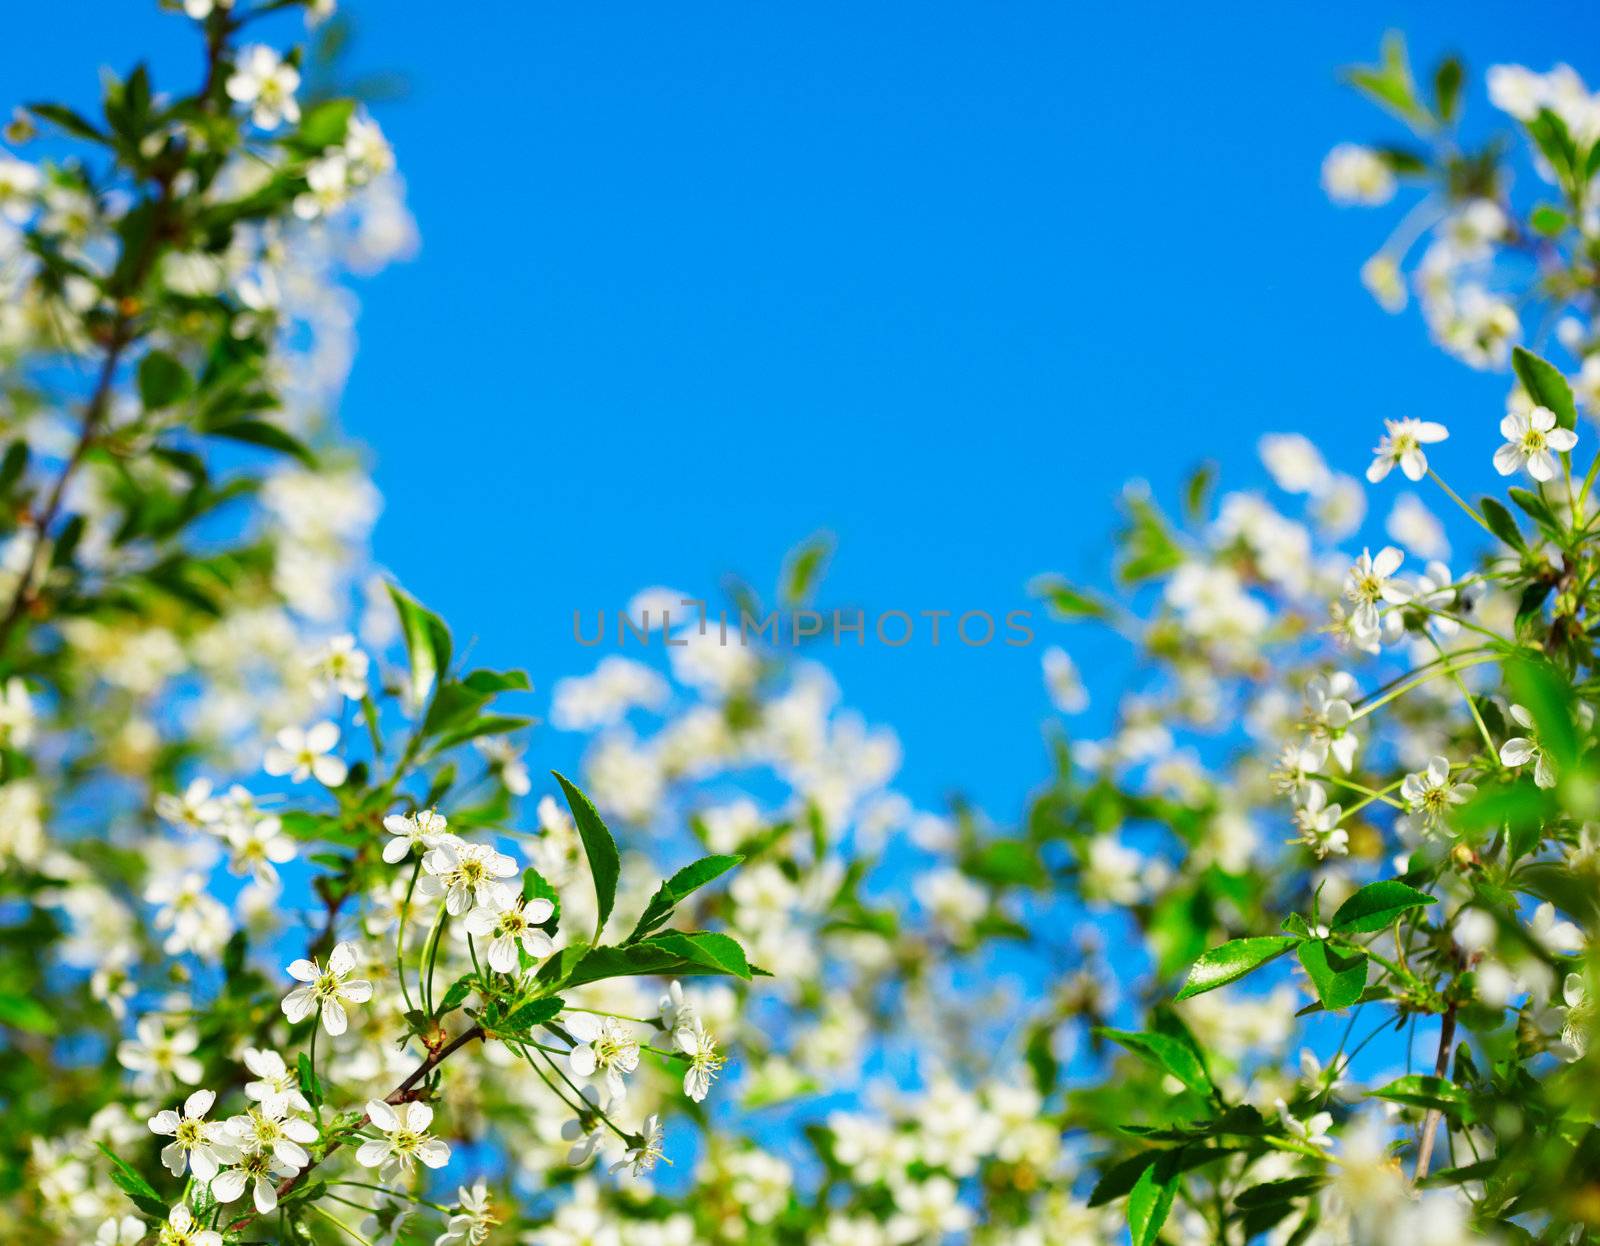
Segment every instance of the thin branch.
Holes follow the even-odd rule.
[[[1420,1135],[1418,1157],[1412,1185],[1419,1184],[1428,1174],[1440,1112],[1438,1108],[1430,1107],[1425,1116]],[[1448,1071],[1456,1024],[1456,1005],[1451,1002],[1443,1015],[1434,1075],[1439,1078],[1444,1078]]]
[[[471,1042],[485,1038],[482,1025],[475,1024],[447,1044],[432,1053],[384,1099],[385,1103],[396,1105],[406,1101],[411,1090],[454,1052]],[[330,1142],[322,1156],[279,1184],[277,1194],[280,1204],[317,1167],[369,1122],[369,1114],[363,1113],[346,1134]],[[228,1226],[230,1232],[237,1231],[255,1219],[256,1213],[249,1212]]]

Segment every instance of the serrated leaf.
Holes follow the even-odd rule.
[[[316,1075],[308,1053],[303,1051],[297,1055],[297,1075],[300,1088],[303,1094],[315,1105],[322,1103],[322,1091],[320,1082]],[[319,1024],[318,1019],[313,1019],[313,1025]]]
[[[1321,940],[1303,942],[1297,950],[1298,958],[1305,969],[1324,1008],[1330,1011],[1339,1011],[1359,1001],[1366,986],[1368,960],[1364,954],[1343,951]]]
[[[1341,904],[1331,920],[1330,929],[1333,933],[1344,934],[1368,933],[1382,929],[1393,922],[1399,915],[1411,909],[1436,903],[1434,897],[1396,880],[1383,880],[1363,887]]]
[[[1166,1034],[1123,1031],[1096,1026],[1094,1033],[1115,1042],[1173,1076],[1190,1089],[1202,1094],[1209,1094],[1213,1086],[1195,1050],[1178,1038]]]
[[[1150,1246],[1155,1242],[1170,1212],[1177,1190],[1179,1170],[1174,1153],[1168,1152],[1159,1156],[1142,1173],[1129,1194],[1126,1212],[1129,1225],[1132,1246]]]
[[[113,1181],[134,1203],[140,1210],[164,1221],[169,1211],[167,1203],[153,1187],[130,1165],[110,1149],[104,1142],[96,1144],[101,1152],[110,1160],[112,1167],[111,1177]]]
[[[1268,1181],[1240,1192],[1233,1199],[1234,1206],[1241,1210],[1284,1203],[1312,1194],[1326,1184],[1326,1178],[1314,1176],[1305,1176]]]
[[[1513,487],[1508,490],[1508,495],[1515,504],[1533,519],[1539,527],[1547,536],[1559,541],[1563,535],[1560,523],[1543,499],[1537,494],[1521,487]]]
[[[1549,362],[1520,346],[1515,346],[1512,353],[1513,367],[1524,388],[1535,402],[1554,413],[1560,426],[1567,429],[1575,428],[1577,417],[1576,406],[1571,388],[1561,371]]]
[[[598,912],[594,940],[598,942],[613,908],[620,869],[620,860],[614,839],[589,798],[559,773],[551,772],[561,786],[585,849],[596,894]]]
[[[540,977],[571,986],[618,977],[645,975],[684,976],[722,974],[747,979],[764,972],[749,965],[741,946],[729,936],[710,932],[689,933],[670,931],[653,935],[639,942],[627,945],[589,948],[572,963],[565,962],[549,975],[542,968]]]
[[[1527,552],[1527,545],[1514,519],[1506,508],[1496,498],[1485,496],[1479,500],[1480,511],[1489,527],[1499,539],[1520,552]]]
[[[712,855],[703,858],[679,870],[670,878],[662,882],[650,900],[634,929],[624,941],[625,944],[635,942],[668,920],[679,903],[698,888],[710,882],[741,863],[744,858],[736,855]]]
[[[461,975],[446,991],[436,1010],[435,1017],[442,1017],[462,1004],[475,987],[476,975],[472,973]]]
[[[1401,1077],[1376,1090],[1369,1092],[1372,1097],[1413,1106],[1451,1112],[1459,1116],[1471,1114],[1467,1096],[1463,1090],[1446,1079],[1430,1075],[1414,1074]]]
[[[652,944],[680,954],[686,961],[748,980],[753,972],[741,945],[729,935],[713,932],[687,932],[667,931],[653,935],[640,946]]]
[[[513,1032],[524,1032],[555,1018],[565,1007],[564,1000],[558,996],[546,996],[518,1006],[497,1028]]]
[[[392,582],[386,586],[396,609],[407,651],[411,678],[411,694],[418,705],[427,701],[437,681],[448,669],[452,646],[449,630],[440,619]]]
[[[1265,936],[1235,940],[1204,953],[1190,969],[1185,984],[1176,997],[1180,1001],[1231,983],[1294,947],[1301,941],[1293,936]]]

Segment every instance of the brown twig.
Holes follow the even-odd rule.
[[[173,198],[173,169],[158,175],[160,187],[151,223],[121,289],[107,292],[115,298],[116,313],[106,338],[106,350],[93,390],[84,405],[82,423],[77,443],[56,480],[37,521],[35,538],[27,561],[0,622],[0,659],[4,658],[13,630],[34,601],[50,540],[50,530],[59,518],[68,486],[94,444],[110,406],[118,369],[129,346],[138,338],[134,328],[141,308],[136,294],[156,261]],[[201,107],[208,107],[215,92],[230,27],[223,21],[214,22],[207,40],[205,75],[200,97]]]
[[[485,1037],[482,1025],[475,1024],[457,1037],[433,1052],[386,1097],[383,1102],[396,1105],[408,1100],[414,1087],[425,1078],[452,1053],[471,1042]],[[331,1141],[323,1155],[291,1177],[285,1178],[277,1188],[277,1196],[280,1203],[321,1163],[336,1151],[371,1119],[364,1112],[346,1134]],[[256,1213],[252,1211],[238,1218],[228,1226],[228,1231],[236,1232],[256,1218]]]
[[[1419,1139],[1418,1159],[1413,1177],[1413,1185],[1418,1184],[1428,1175],[1436,1130],[1441,1112],[1437,1107],[1430,1107],[1426,1112]],[[1456,1004],[1451,1002],[1443,1015],[1434,1073],[1437,1078],[1444,1078],[1448,1072],[1456,1025]]]

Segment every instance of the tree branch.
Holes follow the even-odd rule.
[[[431,1054],[384,1099],[387,1104],[396,1105],[407,1100],[412,1089],[455,1051],[473,1041],[484,1038],[484,1031],[481,1025],[476,1024]],[[343,1146],[344,1142],[369,1122],[369,1115],[364,1113],[347,1133],[329,1144],[323,1155],[292,1176],[284,1179],[276,1189],[280,1204],[321,1163]],[[227,1227],[230,1232],[238,1231],[257,1217],[257,1213],[251,1211],[237,1219]]]
[[[1428,1175],[1436,1130],[1441,1113],[1438,1108],[1428,1108],[1420,1133],[1418,1157],[1412,1185],[1418,1184]],[[1447,1076],[1456,1025],[1456,1004],[1452,1001],[1443,1015],[1434,1073],[1436,1077],[1443,1078]]]

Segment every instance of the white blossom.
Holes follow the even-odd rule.
[[[1449,432],[1442,424],[1410,418],[1396,420],[1385,419],[1386,432],[1373,452],[1375,457],[1366,472],[1367,481],[1375,483],[1386,478],[1395,466],[1399,466],[1404,476],[1411,481],[1420,481],[1428,472],[1428,462],[1422,446],[1445,441]]]
[[[463,924],[469,934],[490,939],[487,955],[489,967],[498,973],[513,973],[518,969],[518,947],[536,960],[548,957],[554,950],[554,945],[549,935],[539,927],[554,911],[552,902],[542,898],[534,898],[498,911],[485,907],[477,907],[468,912]]]
[[[179,1204],[171,1208],[167,1221],[161,1228],[159,1234],[159,1246],[224,1246],[222,1233],[199,1225],[187,1204]]]
[[[1555,771],[1546,753],[1533,735],[1534,721],[1531,712],[1521,705],[1513,704],[1509,709],[1511,718],[1527,731],[1529,735],[1511,737],[1502,744],[1499,753],[1500,762],[1508,767],[1519,768],[1531,760],[1535,762],[1534,777],[1537,786],[1546,789],[1553,788],[1556,783]]]
[[[284,63],[273,49],[264,45],[252,45],[241,49],[233,72],[225,81],[227,95],[238,103],[250,105],[252,121],[261,129],[274,130],[284,123],[297,124],[301,116],[295,93],[300,85],[300,72],[291,65]]]
[[[1576,444],[1577,434],[1569,429],[1558,427],[1556,414],[1541,406],[1534,406],[1531,410],[1510,412],[1501,420],[1500,431],[1507,442],[1495,452],[1493,461],[1496,470],[1501,476],[1511,475],[1524,468],[1535,481],[1543,483],[1553,479],[1557,472],[1557,464],[1552,454],[1570,451]]]
[[[714,1040],[698,1017],[693,1017],[689,1024],[681,1026],[673,1032],[674,1045],[689,1058],[689,1066],[685,1072],[683,1081],[684,1093],[697,1104],[706,1098],[711,1084],[723,1063]]]
[[[452,916],[460,916],[476,905],[497,911],[510,907],[516,892],[503,881],[518,874],[516,862],[511,858],[487,846],[471,844],[451,836],[442,839],[424,855],[422,864],[424,872],[417,885],[417,894],[427,900],[445,896],[446,910]]]
[[[204,1119],[217,1098],[213,1091],[202,1089],[189,1094],[180,1111],[167,1109],[150,1118],[148,1124],[150,1132],[174,1138],[161,1152],[162,1162],[174,1176],[181,1176],[189,1169],[200,1182],[209,1181],[224,1163],[234,1162],[238,1155],[222,1124]]]
[[[395,865],[415,850],[424,853],[441,842],[447,830],[447,819],[433,810],[420,810],[410,815],[387,815],[383,821],[383,828],[393,837],[385,844],[382,855],[385,862]]]
[[[1378,153],[1369,148],[1342,142],[1329,152],[1322,165],[1322,182],[1325,191],[1333,202],[1369,206],[1382,205],[1394,196],[1396,185],[1394,175]]]
[[[449,1161],[450,1151],[449,1145],[427,1133],[434,1111],[426,1104],[414,1101],[391,1106],[381,1100],[367,1102],[366,1109],[371,1125],[383,1135],[363,1141],[356,1155],[357,1162],[367,1168],[380,1168],[382,1181],[390,1182],[411,1171],[414,1161],[419,1160],[429,1168],[439,1168]]]
[[[625,1076],[634,1072],[638,1067],[640,1056],[640,1044],[619,1018],[574,1011],[563,1019],[564,1026],[577,1042],[568,1057],[570,1068],[580,1077],[600,1077],[612,1100],[622,1100],[626,1094]]]
[[[322,1026],[331,1037],[345,1033],[348,1022],[344,1004],[364,1004],[372,998],[372,984],[366,980],[350,978],[357,964],[356,950],[353,944],[344,942],[337,945],[330,954],[325,970],[315,960],[297,959],[287,967],[289,975],[304,985],[291,990],[282,1002],[282,1011],[291,1023],[298,1023],[315,1012],[319,1013]]]
[[[292,782],[298,783],[314,776],[317,781],[330,788],[341,786],[349,773],[346,763],[331,753],[339,744],[340,730],[334,722],[323,720],[306,729],[290,726],[277,732],[274,747],[268,749],[263,763],[266,773],[276,776],[288,775]]]

